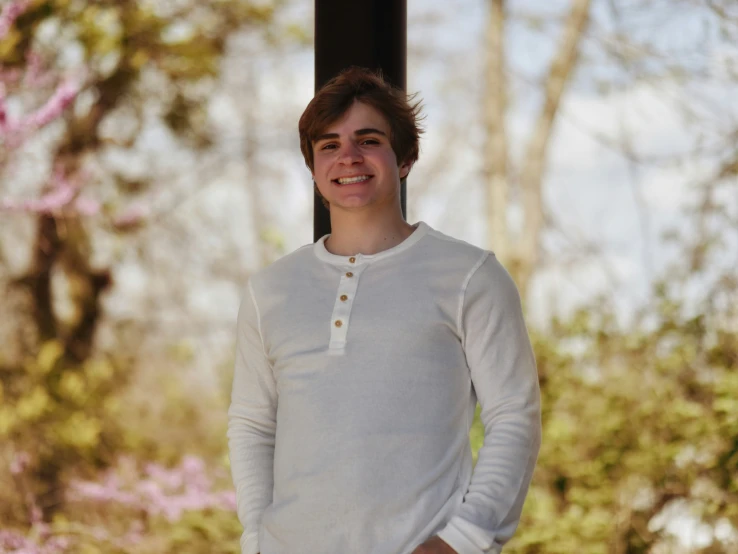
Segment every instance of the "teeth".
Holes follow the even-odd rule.
[[[367,175],[360,175],[362,176],[358,176],[349,178],[341,178],[337,180],[339,184],[347,184],[361,182],[369,179],[370,177]]]

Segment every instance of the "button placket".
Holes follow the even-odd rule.
[[[344,349],[349,328],[351,312],[362,268],[356,265],[357,260],[355,256],[348,259],[348,266],[344,270],[339,282],[338,288],[331,321],[331,330],[329,350],[335,354]],[[353,258],[354,262],[349,261]]]

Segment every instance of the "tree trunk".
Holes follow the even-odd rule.
[[[63,359],[67,367],[79,367],[92,354],[95,333],[101,313],[101,295],[111,282],[109,270],[95,270],[89,262],[91,253],[86,232],[82,223],[77,217],[66,218],[62,215],[39,214],[37,222],[37,234],[33,249],[32,266],[28,274],[19,281],[30,289],[39,342],[57,338],[64,347]],[[79,165],[84,153],[99,147],[98,127],[104,117],[126,93],[135,75],[122,66],[120,70],[97,84],[98,100],[83,119],[69,121],[67,132],[54,157],[54,167],[61,168],[65,177],[70,178],[79,171]],[[63,503],[63,491],[59,478],[63,462],[55,452],[41,459],[38,476],[43,488],[39,501],[45,521],[49,521]],[[51,276],[56,266],[63,268],[69,280],[73,282],[77,293],[73,299],[76,305],[77,316],[71,326],[63,329],[54,312]]]
[[[564,24],[563,37],[551,64],[544,86],[544,101],[526,150],[517,184],[520,188],[524,218],[523,228],[519,233],[511,234],[507,218],[507,212],[511,202],[507,139],[504,122],[505,107],[506,74],[504,64],[504,31],[505,27],[504,0],[492,0],[486,38],[487,57],[486,78],[487,95],[484,100],[484,111],[487,139],[485,150],[485,175],[487,182],[488,247],[494,251],[513,276],[524,300],[527,296],[531,278],[540,258],[544,213],[542,186],[550,136],[566,85],[570,80],[577,63],[580,43],[588,22],[591,0],[572,0],[571,8]]]
[[[546,161],[549,141],[564,89],[571,78],[578,59],[579,46],[589,19],[590,0],[573,0],[570,12],[565,23],[563,37],[552,63],[545,84],[545,99],[525,156],[520,180],[523,202],[524,228],[512,267],[522,294],[527,292],[532,274],[540,258],[541,242],[544,218],[544,208],[542,194],[542,182]]]
[[[486,36],[486,69],[485,96],[483,102],[484,119],[487,132],[484,153],[484,174],[487,185],[486,192],[486,203],[488,222],[488,235],[487,240],[488,248],[494,251],[499,260],[504,264],[509,263],[510,243],[507,215],[509,201],[508,150],[505,126],[506,94],[506,82],[504,51],[504,16],[505,0],[491,0]]]

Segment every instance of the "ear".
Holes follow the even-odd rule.
[[[409,173],[412,167],[414,162],[406,162],[408,163],[404,163],[399,166],[399,175],[401,179],[406,177]]]

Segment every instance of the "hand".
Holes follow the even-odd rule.
[[[415,549],[411,554],[459,554],[438,536],[433,536]]]

